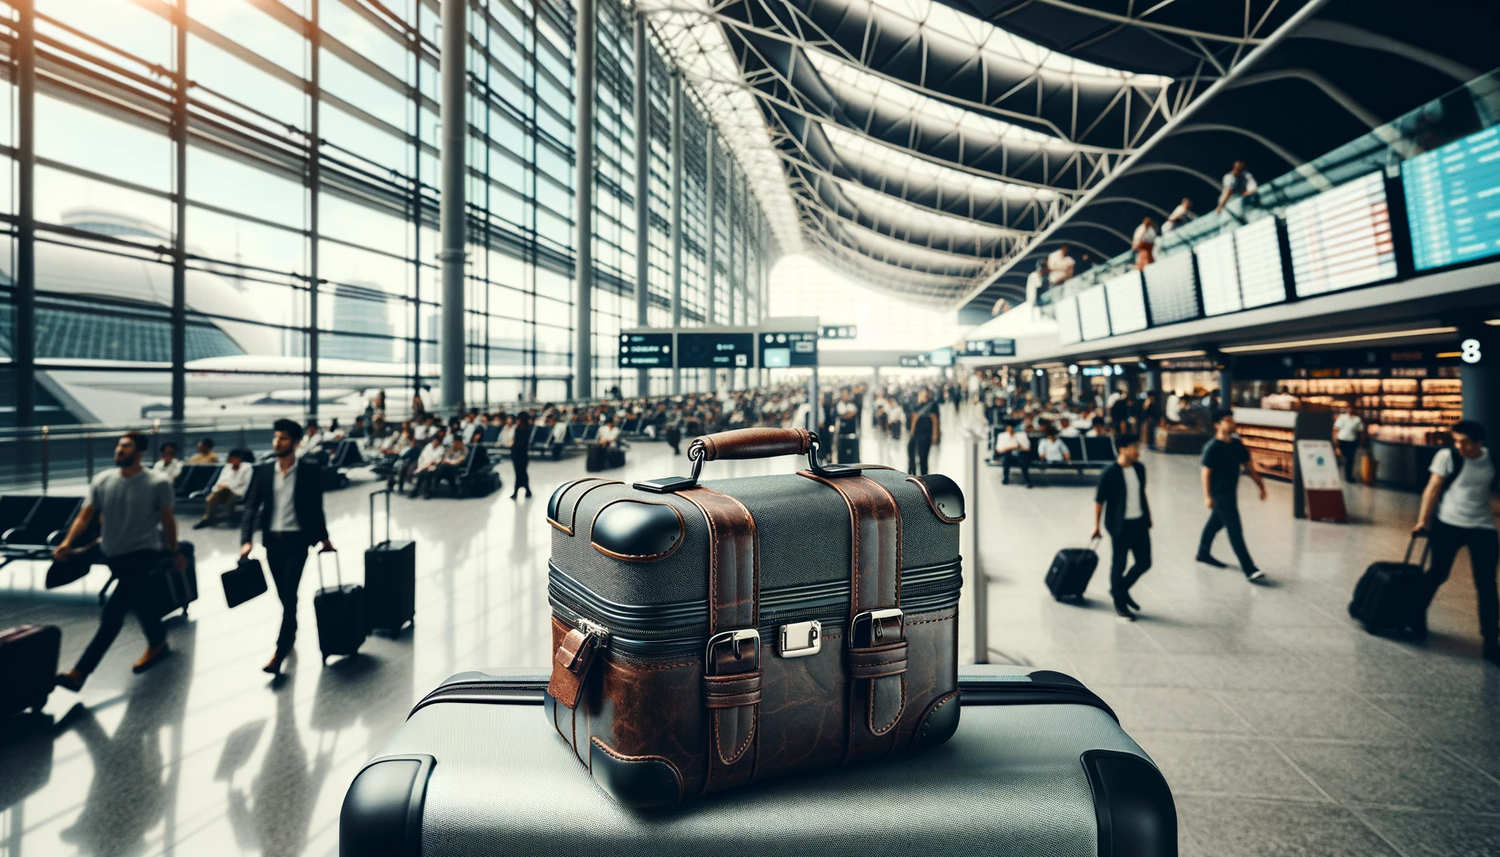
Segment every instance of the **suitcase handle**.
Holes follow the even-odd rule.
[[[674,480],[673,491],[696,486],[704,461],[757,459],[785,455],[807,455],[809,469],[816,474],[828,476],[859,472],[855,470],[836,470],[824,468],[818,460],[818,434],[804,429],[751,428],[726,431],[699,436],[691,442],[687,454],[693,465],[690,479],[683,485],[680,477]]]
[[[392,490],[387,488],[371,492],[369,496],[370,510],[370,542],[372,547],[376,546],[375,535],[375,499],[377,495],[385,495],[385,542],[390,543],[390,532],[391,518],[390,507]]]
[[[1424,540],[1424,546],[1421,554],[1419,558],[1419,566],[1425,568],[1429,554],[1431,545],[1431,539],[1430,532],[1425,529],[1421,531],[1413,533],[1408,543],[1403,558],[1403,564],[1409,564],[1412,550],[1416,542],[1419,538]]]
[[[323,574],[323,556],[326,554],[333,554],[335,559],[336,581],[339,587],[342,588],[341,567],[337,550],[332,548],[322,548],[317,553],[317,565],[319,580],[319,589],[325,589]]]

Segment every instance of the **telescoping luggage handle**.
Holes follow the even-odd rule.
[[[374,491],[369,494],[370,510],[370,542],[372,547],[376,546],[375,533],[375,498],[379,495],[385,495],[385,535],[384,544],[389,544],[390,540],[391,512],[391,489],[387,488]]]
[[[1403,559],[1403,564],[1410,564],[1411,554],[1416,542],[1419,538],[1424,540],[1424,546],[1419,559],[1418,565],[1422,567],[1426,566],[1431,544],[1431,536],[1428,530],[1424,529],[1413,533],[1406,548]]]
[[[322,570],[323,566],[323,556],[326,554],[333,554],[335,559],[336,579],[339,588],[342,588],[341,569],[341,565],[336,549],[330,548],[320,548],[317,554],[317,563],[320,591],[325,588]]]
[[[861,474],[858,466],[840,465],[823,466],[818,460],[819,440],[817,434],[806,429],[748,428],[703,435],[694,439],[688,450],[688,457],[693,463],[691,475],[687,477],[672,477],[635,483],[634,488],[659,493],[671,493],[696,487],[704,461],[757,459],[787,455],[807,455],[808,468],[812,473],[828,478]]]

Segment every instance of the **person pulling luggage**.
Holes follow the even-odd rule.
[[[164,549],[179,572],[186,568],[186,560],[179,550],[177,528],[173,507],[175,490],[168,476],[142,468],[141,459],[147,447],[144,434],[132,431],[120,436],[113,456],[116,468],[99,473],[91,482],[82,507],[61,543],[54,549],[54,558],[60,562],[68,558],[76,540],[84,533],[96,514],[100,516],[100,550],[117,583],[106,604],[96,634],[71,671],[56,676],[56,685],[78,693],[119,633],[127,611],[135,612],[148,642],[146,651],[132,666],[135,673],[146,671],[171,653],[159,615],[146,597],[146,576],[162,561]]]
[[[1267,492],[1263,479],[1251,462],[1249,452],[1235,434],[1235,421],[1231,410],[1214,411],[1213,422],[1215,434],[1203,447],[1201,458],[1205,504],[1211,511],[1201,536],[1195,561],[1223,569],[1227,565],[1211,555],[1213,541],[1221,529],[1227,530],[1230,543],[1248,581],[1258,581],[1266,575],[1256,567],[1250,556],[1244,537],[1237,501],[1237,487],[1241,470],[1247,472],[1258,487],[1261,501],[1266,500]]]
[[[1500,564],[1500,539],[1489,497],[1496,483],[1496,469],[1484,445],[1485,427],[1476,421],[1462,420],[1451,427],[1452,447],[1437,451],[1431,464],[1429,481],[1423,493],[1414,534],[1429,533],[1432,554],[1425,603],[1429,606],[1438,589],[1447,579],[1460,548],[1468,548],[1476,590],[1483,658],[1500,667],[1500,597],[1497,593],[1497,568]],[[1425,620],[1419,629],[1425,631]]]
[[[1146,494],[1146,470],[1139,462],[1140,452],[1139,437],[1123,432],[1117,439],[1117,458],[1102,471],[1096,492],[1092,538],[1099,539],[1102,516],[1104,529],[1110,534],[1112,551],[1111,570],[1111,593],[1116,613],[1122,617],[1134,620],[1133,610],[1140,610],[1140,606],[1129,596],[1129,589],[1150,569],[1152,562],[1150,531],[1152,524],[1150,509]],[[1133,554],[1135,562],[1126,573],[1127,558]]]
[[[293,420],[282,419],[273,423],[273,460],[255,467],[242,518],[240,559],[246,559],[252,551],[254,530],[260,528],[270,574],[283,607],[283,615],[273,658],[262,669],[276,675],[294,646],[297,625],[297,592],[309,548],[320,541],[325,552],[334,549],[327,532],[324,510],[321,467],[314,461],[297,458],[297,445],[303,429]]]

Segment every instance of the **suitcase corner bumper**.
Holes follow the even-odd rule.
[[[339,857],[364,857],[368,855],[409,855],[415,857],[421,853],[422,813],[427,787],[436,759],[432,755],[416,754],[379,757],[367,763],[350,785],[341,808],[339,827]]]

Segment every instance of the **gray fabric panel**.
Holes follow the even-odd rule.
[[[603,598],[616,603],[646,605],[707,599],[708,528],[701,512],[689,502],[673,494],[654,494],[622,484],[600,487],[583,494],[573,518],[575,533],[572,537],[554,529],[552,559],[568,575]],[[834,489],[794,474],[707,481],[702,485],[741,500],[756,521],[760,552],[761,587],[765,589],[846,579],[850,564],[848,506]],[[686,543],[666,559],[642,563],[612,560],[592,548],[588,539],[594,517],[604,505],[624,497],[649,502],[668,502],[681,512],[686,525]],[[959,552],[959,525],[942,524],[934,515],[919,489],[898,472],[876,470],[865,473],[891,490],[902,513],[904,568],[934,565],[952,561]]]
[[[1093,748],[1145,755],[1102,710],[1078,705],[964,707],[958,734],[944,746],[911,755],[787,778],[640,814],[622,808],[599,790],[546,721],[539,706],[442,704],[423,709],[404,725],[383,753],[430,753],[438,759],[425,800],[422,853],[428,857],[481,854],[540,855],[605,853],[625,856],[755,854],[759,857],[821,853],[879,857],[916,854],[1011,855],[1030,857],[1094,857],[1097,853],[1096,817],[1080,754]]]

